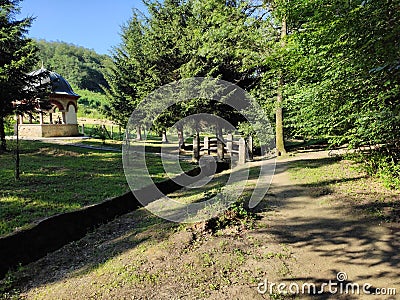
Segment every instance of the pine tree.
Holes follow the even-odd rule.
[[[33,40],[26,37],[27,31],[34,19],[30,17],[17,20],[15,17],[19,10],[19,0],[0,0],[0,141],[0,151],[6,151],[5,125],[5,117],[14,114],[17,107],[13,104],[15,100],[26,100],[24,107],[20,107],[21,110],[32,110],[34,107],[35,95],[37,92],[35,85],[38,79],[27,74],[31,71],[37,60],[37,48]]]

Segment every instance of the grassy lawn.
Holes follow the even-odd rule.
[[[315,197],[326,196],[324,201],[329,205],[340,205],[352,214],[362,214],[373,218],[381,222],[400,222],[400,195],[398,190],[390,190],[383,186],[382,182],[373,177],[367,176],[361,169],[359,165],[349,160],[334,157],[330,158],[303,160],[295,161],[290,164],[289,172],[293,181],[310,188],[310,194]]]
[[[91,124],[84,124],[85,135],[90,136],[96,137],[100,138],[103,133],[107,139],[112,137],[115,140],[122,140],[124,137],[124,130],[122,127],[121,130],[120,132],[119,126],[115,125],[111,126],[112,125],[105,125],[105,129],[107,130],[107,133],[101,130],[101,125]],[[81,125],[79,129],[81,132]]]
[[[0,236],[9,233],[19,227],[24,227],[36,220],[59,213],[75,210],[90,204],[98,203],[107,198],[123,194],[128,191],[128,187],[123,170],[122,164],[121,153],[78,148],[79,147],[57,145],[30,141],[22,141],[21,146],[21,181],[14,181],[14,157],[12,153],[0,154]],[[160,157],[155,155],[146,155],[146,160],[149,171],[154,181],[159,181],[166,178]],[[182,163],[182,167],[186,170],[194,167],[188,163]]]

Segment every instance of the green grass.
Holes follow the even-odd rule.
[[[14,124],[15,122],[13,118],[12,117],[9,117],[5,118],[5,132],[6,136],[10,136],[14,135]]]
[[[14,155],[10,153],[0,154],[0,236],[9,233],[18,227],[25,227],[32,222],[59,213],[75,210],[90,204],[98,203],[107,198],[124,194],[128,189],[122,165],[121,153],[84,149],[71,146],[65,146],[28,141],[22,141],[21,146],[21,177],[19,181],[14,180]],[[146,155],[146,161],[148,169],[154,181],[159,181],[166,178],[160,157],[153,155]],[[190,163],[182,163],[183,168],[188,169],[193,167]]]
[[[105,144],[101,139],[92,138],[87,139],[81,140],[74,142],[72,141],[71,143],[79,144],[91,146],[103,148],[103,147],[110,148],[114,148],[118,150],[121,150],[122,148],[122,143],[121,141],[113,140],[105,140]]]
[[[112,137],[113,140],[123,140],[124,136],[124,131],[125,129],[121,127],[121,132],[118,125],[112,125],[114,126],[109,125],[105,125],[105,129],[107,130],[107,134],[101,130],[101,125],[91,124],[84,124],[85,135],[93,137],[100,138],[104,135],[108,140]],[[82,131],[81,123],[79,127],[80,132]]]
[[[344,171],[343,167],[338,162],[339,158],[335,157],[327,157],[329,158],[316,159],[312,159],[300,160],[291,162],[289,167],[289,171],[291,178],[303,184],[315,187],[332,183],[339,182],[345,179],[350,179],[350,178],[359,176],[359,174],[355,171],[348,170]]]
[[[77,117],[81,118],[81,117],[85,118],[100,119],[106,119],[106,117],[97,109],[80,105],[77,113]]]
[[[316,198],[322,197],[319,203],[327,205],[339,205],[350,213],[369,217],[380,222],[400,222],[399,212],[400,208],[398,190],[391,190],[374,177],[368,176],[365,172],[361,171],[360,165],[348,160],[337,157],[330,158],[314,159],[294,161],[289,165],[289,172],[292,179],[297,183],[304,186],[309,187],[309,195]]]

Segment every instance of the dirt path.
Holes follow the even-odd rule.
[[[270,189],[258,212],[260,218],[253,229],[241,229],[236,226],[229,227],[212,234],[178,226],[158,219],[143,210],[133,212],[102,226],[79,241],[68,245],[29,266],[15,275],[15,287],[20,290],[22,298],[59,299],[293,299],[398,299],[400,296],[378,295],[363,295],[362,286],[367,283],[370,291],[379,292],[378,288],[396,288],[400,294],[400,233],[398,223],[381,224],[364,216],[356,214],[340,201],[332,201],[332,195],[315,194],[309,186],[294,183],[287,169],[297,160],[316,160],[329,157],[326,151],[301,154],[278,162],[276,172]],[[291,285],[291,291],[295,291],[298,285],[300,293],[303,284],[316,285],[316,295],[307,296],[309,288],[305,287],[306,295],[284,296],[274,288],[271,296],[269,290],[271,283]],[[345,293],[347,283],[360,285],[360,295],[349,290],[350,294],[330,293],[329,287],[325,286],[324,293],[318,295],[321,285],[333,282],[332,289],[340,289],[341,282]],[[338,272],[346,273],[348,281],[337,281]]]
[[[297,157],[279,161],[276,174],[274,178],[271,193],[276,196],[275,202],[276,208],[274,216],[269,219],[271,226],[268,231],[279,242],[289,245],[296,262],[291,264],[291,281],[299,283],[305,282],[318,284],[327,283],[331,280],[339,284],[341,282],[335,279],[340,271],[346,273],[338,276],[347,276],[348,280],[343,282],[344,286],[349,282],[360,284],[360,295],[341,295],[345,299],[398,299],[394,296],[370,296],[362,295],[362,288],[365,283],[370,284],[369,290],[376,293],[383,292],[375,288],[397,288],[397,293],[400,294],[400,257],[399,253],[400,245],[400,233],[397,225],[383,225],[376,222],[370,222],[364,217],[346,213],[345,207],[325,201],[326,197],[312,197],[309,189],[294,184],[286,170],[289,162],[301,159],[315,159],[327,157],[327,152],[323,151],[303,154]],[[326,287],[327,294],[320,296],[323,298],[331,296]],[[339,298],[338,294],[331,299]]]

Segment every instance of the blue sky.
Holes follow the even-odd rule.
[[[39,39],[44,39],[50,41],[62,41],[85,47],[94,50],[100,54],[108,54],[112,47],[118,45],[120,41],[120,28],[132,15],[132,9],[136,8],[142,11],[145,9],[141,0],[53,0],[24,0],[20,2],[21,12],[19,17],[34,16],[36,19],[29,31],[28,36]]]

